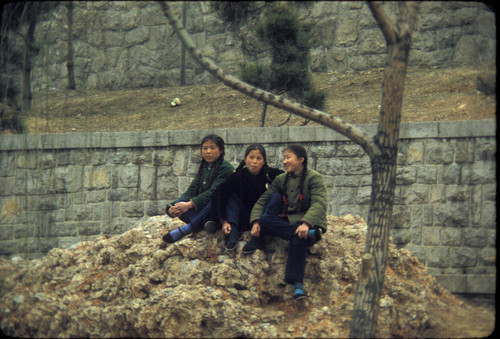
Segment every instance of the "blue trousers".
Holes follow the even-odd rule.
[[[211,205],[209,202],[206,206],[199,211],[196,211],[193,209],[188,210],[179,217],[183,222],[187,223],[191,223],[194,232],[198,232],[202,230],[206,221],[210,220],[211,214]],[[174,204],[178,202],[186,202],[189,200],[177,200]]]
[[[261,229],[261,236],[266,235],[277,236],[289,241],[288,257],[287,259],[285,273],[285,281],[289,283],[303,282],[306,262],[307,250],[310,244],[306,239],[299,238],[295,231],[299,225],[292,225],[288,222],[288,218],[284,218],[279,216],[282,211],[282,203],[283,205],[282,195],[278,193],[271,194],[271,196],[266,205],[264,212],[260,218],[259,222]]]
[[[199,211],[195,211],[194,209],[190,209],[179,217],[183,222],[191,224],[194,232],[198,232],[202,230],[206,222],[210,220],[214,220],[220,225],[220,220],[215,220],[215,217],[212,213],[213,213],[210,201],[206,206]],[[240,222],[240,208],[239,197],[236,195],[232,195],[228,201],[226,207],[226,220],[230,223],[237,226]],[[176,203],[185,200],[179,200],[174,202]]]
[[[226,207],[226,219],[229,223],[237,225],[239,224],[239,220],[240,208],[239,197],[235,194],[233,194],[228,200],[225,209]]]

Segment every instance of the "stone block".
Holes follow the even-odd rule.
[[[93,214],[92,205],[86,204],[79,204],[74,206],[72,216],[73,216],[73,220],[78,221],[88,221],[93,220]]]
[[[427,248],[426,258],[425,262],[428,267],[439,268],[446,268],[450,266],[449,248],[444,247],[432,246],[428,246]],[[435,232],[427,235],[427,239],[431,239],[431,243],[435,241],[436,236]]]
[[[52,230],[53,236],[58,238],[61,237],[76,237],[77,235],[77,227],[75,223],[57,223],[52,226]]]
[[[434,225],[438,226],[453,227],[465,227],[469,226],[469,210],[466,203],[447,203],[443,204],[436,204],[433,206],[434,210],[433,221]]]
[[[474,267],[477,262],[477,250],[471,248],[461,247],[452,247],[450,250],[450,266],[453,268],[461,268]]]
[[[428,185],[415,184],[407,187],[406,189],[402,190],[402,196],[404,203],[408,205],[423,204],[427,204],[429,201],[429,189]]]
[[[442,286],[447,290],[453,293],[466,293],[467,291],[466,279],[466,275],[462,274],[456,274],[452,275],[446,274],[435,274],[434,276],[441,286]]]
[[[481,228],[477,229],[478,228],[473,228],[471,229],[464,229],[463,235],[464,241],[463,245],[466,246],[474,248],[482,248],[486,246],[487,244],[487,234],[486,229]]]
[[[0,241],[0,255],[5,256],[9,256],[18,253],[17,241],[13,240],[4,240]]]
[[[85,167],[84,172],[84,186],[86,190],[101,189],[111,188],[111,178],[110,171],[104,166],[95,168],[93,167]]]
[[[496,247],[486,247],[488,248],[483,248],[479,250],[479,254],[478,265],[485,266],[495,267],[496,263]]]
[[[472,147],[471,143],[468,139],[464,140],[459,139],[457,142],[455,157],[455,162],[458,163],[470,163],[474,161],[474,155],[472,151]]]
[[[496,167],[494,162],[488,162],[490,163],[482,162],[477,162],[477,163],[466,165],[464,165],[462,172],[463,181],[472,184],[490,184],[496,183]]]
[[[371,187],[361,187],[356,190],[356,193],[354,201],[356,204],[363,205],[369,205],[371,200],[371,194],[372,190]]]
[[[174,160],[174,154],[172,150],[168,149],[159,149],[161,150],[157,150],[154,152],[152,161],[154,166],[169,166],[173,164]]]
[[[475,151],[474,149],[475,154],[474,161],[477,162],[485,161],[486,162],[491,162],[495,163],[496,155],[496,138],[484,138],[482,139],[477,139],[475,146]],[[489,131],[491,136],[497,135],[495,130],[496,126],[496,123],[487,124],[487,123],[479,127]]]
[[[433,166],[418,166],[416,167],[417,171],[417,183],[424,184],[430,184],[434,185],[437,184],[437,167]]]
[[[107,200],[110,201],[128,201],[129,199],[128,189],[126,188],[117,188],[115,189],[107,190]]]
[[[490,228],[496,228],[497,223],[496,214],[496,203],[492,201],[484,201],[482,205],[482,212],[481,210],[482,217],[482,221],[481,223],[483,227]]]
[[[406,229],[410,228],[410,224],[411,216],[410,208],[407,206],[394,206],[393,209],[393,213],[391,229]]]
[[[158,200],[154,201],[146,201],[145,214],[148,216],[166,215],[166,206],[167,205],[169,201],[165,200]]]
[[[437,165],[450,164],[454,161],[454,147],[449,142],[445,141],[429,141],[426,146],[427,149],[425,162],[428,164],[433,164]]]
[[[143,217],[144,215],[144,202],[140,201],[133,201],[131,202],[125,202],[120,204],[121,214],[121,216],[125,218],[136,217]]]
[[[441,229],[436,227],[423,227],[422,230],[422,237],[423,245],[428,246],[438,246],[440,243],[440,233]]]
[[[417,169],[416,167],[408,166],[404,166],[402,167],[397,167],[396,170],[396,184],[399,185],[410,185],[416,182],[416,177]]]
[[[467,233],[462,230],[463,229],[451,227],[441,228],[440,238],[441,240],[441,245],[446,246],[461,246],[462,244],[462,233]]]
[[[491,274],[487,275],[482,274],[474,275],[469,274],[465,277],[466,281],[466,289],[465,293],[491,294],[496,294],[496,275]]]
[[[79,222],[77,225],[77,231],[79,236],[88,236],[97,235],[101,234],[101,229],[100,222]]]
[[[152,167],[140,166],[139,183],[139,199],[141,200],[147,198],[154,198],[156,193],[156,168]]]
[[[316,162],[316,170],[326,175],[335,176],[342,175],[343,173],[343,168],[344,164],[342,160],[338,158],[319,158]]]
[[[139,168],[138,166],[126,165],[128,166],[123,166],[120,168],[119,175],[119,187],[123,187],[127,188],[138,187],[139,183]]]
[[[468,202],[470,197],[470,188],[466,186],[465,187],[461,185],[447,185],[446,188],[446,200],[450,202]]]
[[[400,129],[400,139],[414,139],[429,138],[433,138],[437,136],[439,128],[437,124],[432,122],[416,122],[411,124],[405,123],[401,124]],[[421,150],[423,148],[416,148]]]
[[[69,166],[61,167],[56,167],[54,171],[54,189],[56,193],[70,193],[79,192],[82,188],[82,176],[83,168],[80,166],[73,166]]]
[[[344,175],[367,175],[371,174],[371,166],[370,161],[368,157],[363,157],[365,158],[360,158],[344,159]]]

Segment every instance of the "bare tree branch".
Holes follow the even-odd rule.
[[[388,45],[392,45],[395,41],[396,37],[395,27],[394,26],[385,12],[382,7],[381,2],[377,1],[368,2],[369,7],[372,13],[383,33],[385,38]]]
[[[250,85],[230,75],[225,74],[218,66],[209,59],[203,56],[192,40],[187,32],[182,26],[173,13],[168,3],[161,1],[159,3],[165,15],[192,57],[205,69],[218,79],[228,86],[253,98],[267,103],[313,121],[330,128],[347,137],[362,147],[371,158],[380,154],[380,150],[371,137],[356,127],[342,120],[324,112],[294,103],[284,97],[276,95]]]

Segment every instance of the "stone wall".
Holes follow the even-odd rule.
[[[133,227],[140,219],[163,214],[166,202],[177,197],[187,187],[197,170],[201,158],[198,143],[205,134],[214,132],[222,136],[227,144],[226,159],[235,165],[241,160],[245,147],[254,141],[265,144],[271,166],[281,167],[281,152],[288,142],[302,142],[308,149],[311,167],[323,174],[327,182],[329,195],[329,213],[336,216],[351,214],[367,217],[371,190],[371,172],[369,159],[360,147],[332,130],[322,127],[296,127],[133,132],[114,132],[38,135],[0,135],[0,201],[1,213],[0,236],[0,256],[20,255],[30,258],[40,257],[53,247],[69,248],[76,243],[104,235],[119,234]],[[494,293],[496,273],[496,121],[432,122],[403,124],[401,130],[392,236],[395,243],[412,251],[449,291],[461,293]],[[361,125],[362,129],[373,135],[376,130],[376,125]]]
[[[163,14],[157,2],[141,1],[83,1],[74,3],[73,20],[74,69],[77,88],[96,89],[129,88],[178,85],[180,80],[181,44]],[[359,1],[312,1],[308,2],[289,2],[296,10],[311,38],[310,65],[312,72],[340,72],[365,70],[384,66],[387,54],[385,40],[366,3]],[[429,67],[447,67],[461,65],[479,65],[496,62],[496,27],[494,12],[482,2],[452,1],[431,1],[420,3],[418,28],[415,32],[409,61],[410,65]],[[236,27],[224,21],[217,15],[211,1],[188,2],[187,29],[204,54],[212,59],[230,74],[237,75],[239,62],[257,60],[265,62],[270,58],[267,47],[260,42],[255,33],[254,26],[265,7],[269,5],[264,2],[255,2],[253,12],[247,22]],[[67,8],[62,1],[55,9],[41,15],[35,33],[36,44],[40,47],[37,55],[33,57],[32,90],[67,88],[67,48],[68,33]],[[213,82],[214,78],[187,57],[186,84],[197,84]],[[398,2],[389,2],[383,6],[394,20]],[[25,45],[20,36],[12,34],[11,38],[20,54]],[[14,77],[15,83],[21,84],[20,72],[11,71],[8,75]],[[179,19],[183,2],[172,2]]]

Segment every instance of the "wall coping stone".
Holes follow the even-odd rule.
[[[0,135],[0,151],[38,150],[43,149],[106,148],[152,147],[183,145],[197,145],[204,135],[214,133],[219,135],[225,140],[226,144],[248,144],[256,142],[267,144],[297,142],[340,141],[350,141],[347,137],[327,127],[321,126],[290,126],[286,127],[260,127],[238,128],[217,128],[198,130],[170,130],[119,132],[95,132],[73,133],[41,134]],[[424,122],[402,123],[400,129],[400,139],[468,137],[487,137],[496,136],[496,119],[487,119],[483,120],[459,121]],[[377,128],[377,124],[362,124],[357,127],[370,135],[375,135]]]

